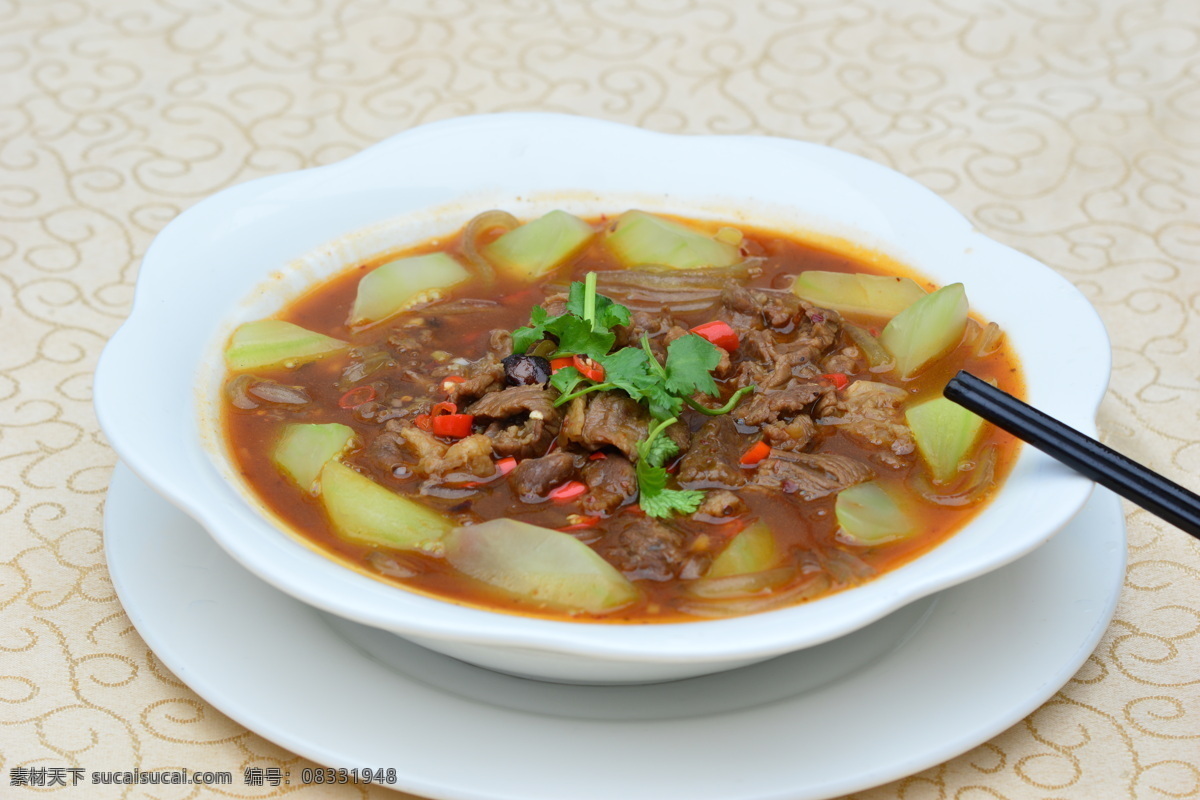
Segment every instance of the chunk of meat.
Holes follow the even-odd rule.
[[[821,364],[821,368],[825,374],[843,373],[849,376],[864,371],[864,362],[861,352],[857,346],[848,345],[825,357]]]
[[[569,296],[566,292],[554,292],[547,295],[541,305],[547,312],[549,316],[560,316],[566,313],[566,308]]]
[[[482,358],[464,365],[440,367],[434,371],[440,383],[439,388],[445,391],[449,401],[461,405],[467,400],[478,398],[503,389],[506,384],[504,367],[498,354],[490,351]],[[443,382],[442,379],[450,376],[459,376],[465,379],[460,382]]]
[[[612,329],[616,335],[616,347],[631,346],[640,346],[642,335],[646,335],[650,338],[651,349],[661,361],[665,356],[665,334],[676,324],[669,313],[662,312],[634,311],[631,316],[630,324],[626,326],[616,326]]]
[[[873,469],[865,463],[846,456],[835,454],[811,454],[779,452],[761,462],[756,471],[754,481],[756,485],[800,495],[804,500],[812,500],[829,495],[871,479],[875,474]]]
[[[420,464],[430,464],[444,455],[449,446],[430,433],[423,431],[406,421],[398,420],[391,420],[386,425],[386,429],[395,433],[406,443],[408,447],[416,456]],[[420,465],[417,470],[423,474],[428,474],[429,470]]]
[[[638,494],[636,471],[632,463],[624,457],[615,454],[611,454],[602,459],[587,461],[582,470],[582,478],[590,490],[581,500],[581,506],[586,514],[601,516],[608,516],[622,506],[632,501]]]
[[[538,385],[510,387],[498,392],[489,393],[466,408],[465,413],[480,417],[492,419],[506,419],[524,414],[553,425],[557,433],[560,416],[558,411],[554,406],[555,393]]]
[[[394,431],[386,430],[373,437],[361,455],[362,459],[380,471],[386,473],[392,473],[397,466],[410,464],[411,460],[408,456],[408,450],[405,439]]]
[[[726,415],[709,418],[692,438],[689,449],[680,462],[678,474],[679,484],[689,489],[712,488],[738,488],[746,482],[746,476],[740,466],[740,459],[747,442],[746,437],[739,433],[733,420]]]
[[[508,476],[513,491],[525,502],[540,502],[554,488],[572,479],[577,468],[575,455],[560,450],[541,457],[525,459],[518,464]]]
[[[432,435],[408,423],[396,420],[387,423],[390,430],[396,422],[394,432],[417,457],[414,472],[427,478],[421,489],[423,494],[430,487],[449,481],[456,482],[491,477],[496,470],[492,457],[492,442],[487,436],[476,434],[461,439],[448,446]]]
[[[729,281],[723,290],[721,299],[724,306],[735,315],[738,322],[761,327],[765,326],[782,329],[790,326],[793,320],[805,306],[797,296],[789,291],[758,289],[748,289],[735,282]]]
[[[670,580],[677,575],[686,555],[683,534],[650,517],[635,517],[623,515],[611,522],[609,531],[598,548],[602,555],[619,570],[632,580],[644,579],[658,581]]]
[[[615,447],[633,462],[637,459],[636,443],[647,436],[649,425],[649,413],[637,402],[621,392],[601,392],[593,394],[586,406],[578,436],[571,439],[590,450],[596,450],[607,445]]]
[[[746,513],[748,509],[744,500],[732,491],[726,490],[716,490],[708,492],[693,517],[702,521],[713,521],[722,522],[730,518]]]
[[[559,412],[553,405],[554,393],[537,385],[511,387],[485,395],[466,409],[465,413],[494,420],[483,433],[492,439],[495,452],[501,455],[528,458],[545,453],[559,431],[561,420]]]
[[[760,425],[777,422],[782,418],[791,418],[802,412],[821,396],[822,390],[818,384],[794,384],[787,388],[754,392],[749,399],[740,404],[734,413],[744,425]]]
[[[839,429],[858,441],[876,447],[890,449],[895,455],[907,455],[914,451],[915,445],[911,432],[904,421],[902,407],[909,395],[903,389],[880,382],[857,380],[835,395],[828,395],[818,403],[817,414],[822,424],[838,425]]]
[[[816,425],[808,414],[799,414],[789,421],[764,424],[761,430],[765,441],[774,449],[789,451],[802,451],[812,440],[816,434]]]
[[[784,387],[794,380],[809,380],[821,373],[817,364],[823,352],[836,339],[836,333],[832,333],[826,323],[822,322],[816,334],[811,324],[804,325],[800,337],[790,341],[776,341],[776,335],[769,331],[754,330],[748,331],[742,342],[743,361],[738,365],[735,383],[740,386],[754,384],[761,389],[772,389]]]

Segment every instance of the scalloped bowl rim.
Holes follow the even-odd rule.
[[[310,282],[360,258],[453,230],[474,213],[496,204],[525,217],[557,206],[583,213],[638,207],[824,234],[884,252],[941,284],[964,279],[973,309],[1003,325],[1022,362],[1031,403],[1091,436],[1111,369],[1108,337],[1094,309],[1069,282],[1044,265],[973,230],[964,217],[921,184],[874,162],[825,146],[769,137],[678,136],[559,114],[515,113],[458,118],[405,131],[336,164],[251,181],[219,192],[181,214],[160,232],[143,260],[131,315],[107,344],[95,374],[95,405],[102,428],[121,458],[140,478],[199,522],[227,552],[256,575],[296,598],[334,614],[417,639],[568,654],[600,660],[668,664],[762,658],[818,644],[851,632],[921,597],[1001,567],[1044,543],[1082,508],[1094,484],[1026,445],[1004,487],[977,518],[929,553],[860,587],[796,606],[731,619],[650,625],[586,624],[500,614],[401,590],[343,567],[280,529],[237,479],[212,427],[221,347],[233,325],[274,309]],[[134,407],[128,390],[147,364],[157,364],[160,408]],[[621,155],[622,161],[575,158],[598,149]],[[419,238],[382,245],[396,231]]]

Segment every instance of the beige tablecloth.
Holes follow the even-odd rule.
[[[12,771],[21,767],[156,768],[232,770],[238,785],[223,790],[85,787],[79,797],[391,797],[381,788],[240,786],[247,766],[302,768],[306,763],[226,719],[168,673],[131,628],[109,582],[102,553],[101,510],[115,458],[100,433],[90,403],[91,372],[102,347],[129,309],[140,257],[162,226],[198,199],[239,181],[339,160],[384,137],[425,121],[500,110],[553,110],[600,117],[669,132],[770,134],[830,144],[885,163],[920,180],[965,213],[983,232],[1043,260],[1076,284],[1095,303],[1112,336],[1116,371],[1099,419],[1105,441],[1174,479],[1200,488],[1200,5],[1196,1],[822,0],[608,0],[596,3],[340,0],[10,0],[0,3],[0,763],[6,798],[56,790],[9,787]],[[1089,662],[1046,706],[987,744],[919,775],[859,794],[860,798],[1171,798],[1200,796],[1200,546],[1181,532],[1129,507],[1130,567],[1116,619]]]

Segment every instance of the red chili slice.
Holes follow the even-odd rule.
[[[428,432],[431,432],[431,418],[429,414],[419,414],[414,419],[414,423],[418,429]]]
[[[574,498],[586,492],[588,488],[585,484],[579,481],[571,480],[552,490],[548,495],[548,499],[558,502],[566,501]]]
[[[738,349],[740,341],[736,332],[730,325],[723,321],[718,320],[699,325],[691,329],[691,332],[700,336],[714,345],[732,353]]]
[[[377,394],[374,388],[370,386],[361,386],[350,390],[341,396],[338,402],[339,407],[346,409],[351,409],[375,399]]]
[[[594,382],[599,383],[604,382],[605,372],[603,366],[584,355],[577,355],[573,357],[573,366],[586,378]]]
[[[744,466],[752,466],[758,463],[764,459],[770,454],[771,450],[770,446],[764,441],[759,441],[745,452],[739,462]]]
[[[431,423],[432,431],[435,435],[453,438],[465,438],[471,434],[474,415],[450,413],[431,417]]]
[[[837,390],[842,390],[848,385],[849,379],[847,375],[843,373],[830,373],[820,375],[821,378],[831,381]]]
[[[568,519],[577,519],[573,523],[563,527],[557,528],[557,531],[566,532],[589,529],[597,524],[601,518],[597,517],[578,515],[570,515]]]
[[[550,361],[552,373],[567,367],[574,366],[574,359],[570,356],[553,359]]]
[[[444,415],[456,415],[458,411],[458,408],[456,404],[452,402],[439,402],[432,407],[430,414],[433,417]]]

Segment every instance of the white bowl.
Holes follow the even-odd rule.
[[[391,631],[450,656],[511,673],[557,681],[610,683],[662,681],[729,669],[821,643],[851,632],[923,596],[1003,566],[1043,544],[1083,506],[1094,484],[1026,446],[1001,492],[973,522],[929,553],[865,585],[795,607],[727,620],[657,625],[582,624],[528,618],[455,605],[379,582],[326,558],[278,523],[239,478],[221,442],[217,425],[223,344],[236,324],[270,314],[314,281],[366,257],[455,230],[480,210],[502,208],[526,218],[557,207],[585,215],[636,207],[831,235],[886,253],[942,284],[963,281],[973,309],[1002,326],[1023,363],[1029,402],[1089,435],[1111,371],[1108,339],[1095,311],[1073,287],[1049,268],[974,231],[963,217],[923,186],[878,164],[822,146],[765,137],[687,137],[659,134],[607,122],[550,114],[507,114],[456,119],[407,131],[334,165],[262,179],[225,190],[183,213],[160,233],[143,260],[132,315],[107,345],[96,372],[95,403],[102,427],[123,461],[151,486],[202,524],[222,547],[253,573],[289,594],[328,612]]]

